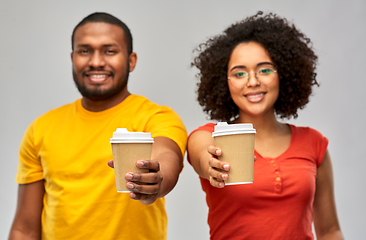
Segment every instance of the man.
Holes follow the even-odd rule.
[[[10,233],[9,239],[160,239],[166,239],[167,227],[164,196],[174,188],[181,170],[187,135],[186,130],[180,118],[170,108],[156,105],[143,97],[128,93],[127,85],[128,76],[135,68],[137,56],[132,50],[132,38],[128,27],[118,19],[106,13],[94,13],[83,19],[74,29],[72,39],[72,51],[71,55],[74,81],[83,97],[72,103],[50,111],[36,119],[29,127],[24,136],[20,147],[19,164],[16,180],[19,184],[17,209]],[[128,181],[127,186],[132,192],[128,194],[117,193],[115,183],[113,167],[111,147],[109,141],[116,128],[122,128],[138,132],[150,132],[154,139],[151,160],[138,160],[136,167],[149,169],[149,173],[129,173],[125,176]]]

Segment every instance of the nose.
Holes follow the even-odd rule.
[[[91,55],[90,59],[89,64],[90,67],[97,68],[104,67],[105,65],[105,60],[103,54],[102,54],[97,51],[96,51]]]
[[[259,82],[255,72],[250,72],[248,78],[247,87],[254,87],[260,85],[260,82]]]

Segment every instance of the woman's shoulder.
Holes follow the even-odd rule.
[[[324,138],[323,134],[319,131],[313,128],[306,126],[296,126],[291,124],[287,124],[290,126],[292,132],[295,133],[296,133],[296,135],[308,135],[315,137]]]
[[[315,157],[313,158],[316,162],[318,168],[322,162],[329,143],[329,140],[321,133],[317,130],[313,128],[309,127],[302,127],[291,125],[290,126],[293,133],[292,146],[292,150],[297,153],[305,151]]]
[[[199,128],[194,129],[190,134],[192,134],[194,132],[204,130],[202,131],[214,132],[214,128],[216,125],[216,123],[207,123],[203,125],[198,127]]]

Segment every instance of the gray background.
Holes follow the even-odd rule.
[[[0,142],[2,157],[0,164],[1,203],[0,208],[0,238],[4,239],[7,235],[15,212],[17,189],[15,182],[19,144],[26,127],[39,115],[49,110],[73,101],[80,96],[72,80],[70,54],[71,49],[70,38],[74,26],[85,16],[96,11],[106,11],[123,20],[131,29],[134,39],[134,49],[138,55],[137,67],[130,76],[129,89],[132,93],[144,95],[154,102],[172,107],[182,118],[189,132],[208,121],[195,99],[196,81],[195,76],[196,70],[189,67],[193,56],[192,51],[198,44],[219,33],[231,24],[260,10],[274,12],[293,22],[313,41],[315,50],[319,57],[318,78],[321,86],[315,90],[310,102],[299,114],[299,119],[289,121],[298,125],[314,127],[330,139],[329,149],[332,157],[335,179],[335,194],[339,218],[344,235],[349,239],[366,239],[365,195],[365,126],[366,118],[364,110],[366,82],[365,77],[366,1],[351,0],[347,1],[291,1],[287,0],[245,1],[144,1],[40,1],[0,0],[0,71],[1,75],[0,86]],[[208,239],[208,227],[206,222],[207,208],[197,175],[185,159],[185,166],[177,186],[167,197],[168,225],[168,239]]]

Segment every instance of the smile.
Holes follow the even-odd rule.
[[[261,94],[250,95],[246,95],[247,98],[255,98],[264,96],[264,93],[259,93]]]
[[[261,92],[263,93],[258,93],[248,94],[244,95],[247,100],[252,103],[257,103],[262,101],[263,100],[266,93]]]
[[[96,78],[104,78],[108,76],[106,75],[89,75],[89,77]]]
[[[86,74],[86,75],[91,82],[102,82],[106,80],[107,80],[110,75],[108,74]]]

